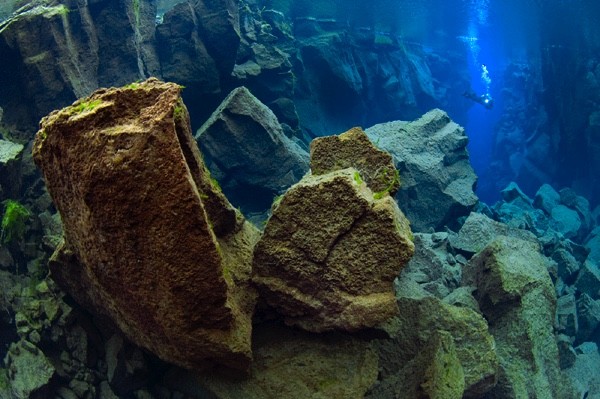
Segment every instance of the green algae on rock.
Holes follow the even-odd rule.
[[[151,351],[163,359],[187,368],[202,368],[208,360],[239,369],[247,369],[251,359],[250,336],[255,294],[249,283],[252,250],[258,234],[214,187],[191,133],[188,114],[180,102],[180,86],[150,78],[135,88],[100,89],[90,96],[44,118],[34,144],[34,159],[43,172],[48,188],[64,223],[65,242],[55,254],[50,266],[53,278],[78,301],[91,311],[110,317],[132,342]],[[233,248],[226,255],[222,248]]]
[[[287,324],[298,326],[309,331],[320,332],[334,329],[352,331],[373,327],[397,314],[396,299],[393,290],[393,282],[402,267],[408,262],[414,251],[409,224],[391,196],[387,195],[377,199],[367,185],[356,177],[358,170],[342,164],[341,169],[318,175],[309,174],[285,193],[273,206],[273,213],[255,250],[253,279],[266,302],[282,315]]]

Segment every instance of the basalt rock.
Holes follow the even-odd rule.
[[[468,215],[479,200],[473,191],[477,178],[469,162],[469,156],[466,148],[468,140],[463,128],[452,121],[444,111],[434,109],[413,122],[396,121],[376,125],[366,130],[368,137],[381,148],[390,152],[400,173],[402,185],[396,196],[415,231],[426,232],[432,229],[438,231],[446,225],[450,225],[460,217]]]
[[[340,135],[317,138],[311,142],[311,171],[313,175],[320,175],[337,170],[349,167],[353,167],[359,171],[361,177],[373,192],[395,194],[400,186],[399,176],[389,153],[378,149],[372,145],[365,132],[360,128],[354,128]]]
[[[153,45],[156,9],[154,2],[125,0],[111,1],[96,1],[84,4],[73,0],[61,1],[33,1],[16,12],[12,17],[0,24],[0,52],[3,56],[3,72],[0,76],[0,97],[6,124],[33,131],[40,118],[52,110],[73,102],[76,98],[88,95],[96,88],[103,85],[119,85],[148,76],[157,75],[161,69]]]
[[[448,373],[455,373],[457,378],[463,377],[463,381],[452,381],[457,390],[462,386],[465,398],[481,398],[494,386],[498,378],[498,359],[494,337],[490,335],[486,321],[482,316],[471,309],[458,307],[447,304],[436,298],[429,296],[418,298],[406,297],[404,292],[399,292],[398,305],[401,311],[399,315],[386,324],[392,339],[378,340],[376,344],[380,359],[380,379],[384,385],[389,384],[395,385],[395,381],[407,364],[431,351],[430,345],[434,345],[438,334],[447,334],[452,338],[455,349],[445,344],[449,365],[458,362],[462,367],[464,373],[460,373],[455,369],[446,369]],[[403,396],[400,391],[398,395],[382,397],[435,397],[433,396]],[[403,371],[409,375],[420,371],[410,369]]]
[[[391,196],[386,195],[378,199],[362,180],[357,169],[349,168],[317,176],[309,174],[286,192],[280,200],[274,204],[273,213],[256,248],[254,258],[253,280],[257,285],[262,298],[284,317],[285,323],[317,332],[335,329],[352,331],[374,326],[398,313],[392,285],[393,280],[412,255],[414,248],[408,223]]]
[[[502,371],[497,385],[488,395],[492,398],[515,397],[555,397],[572,398],[567,381],[561,376],[558,358],[558,347],[553,333],[556,305],[555,291],[547,269],[545,258],[541,255],[539,245],[516,238],[501,236],[489,244],[486,248],[471,259],[464,272],[465,283],[477,287],[475,294],[483,314],[489,322],[490,331],[498,344],[496,348]]]
[[[282,128],[273,112],[256,98],[244,86],[233,90],[198,131],[196,137],[207,159],[207,163],[212,173],[220,182],[225,192],[232,201],[246,208],[261,211],[268,210],[274,196],[280,193],[298,181],[308,170],[308,153],[284,134]],[[239,197],[249,190],[253,192],[252,196]]]
[[[42,120],[34,145],[34,159],[43,172],[48,188],[64,224],[65,243],[54,255],[50,266],[53,278],[82,305],[93,312],[109,317],[133,343],[149,350],[165,360],[187,368],[201,368],[208,360],[239,369],[246,369],[251,359],[250,336],[255,293],[247,284],[250,274],[252,248],[258,234],[228,202],[211,180],[191,133],[187,111],[180,97],[180,86],[151,80],[123,88],[102,89],[64,109],[52,113]]]

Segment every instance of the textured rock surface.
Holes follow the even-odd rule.
[[[414,234],[415,252],[409,263],[402,271],[399,279],[409,279],[417,283],[428,292],[441,299],[445,297],[460,285],[463,263],[466,262],[462,256],[455,257],[451,252],[448,233],[443,233],[438,233],[430,234],[418,233]]]
[[[405,365],[421,353],[429,350],[430,340],[439,331],[447,332],[453,338],[457,357],[464,371],[464,388],[465,397],[480,397],[492,388],[496,382],[498,369],[498,359],[496,354],[494,338],[490,335],[486,321],[481,315],[470,309],[457,307],[446,304],[434,297],[410,298],[401,296],[397,302],[400,309],[400,315],[390,321],[388,329],[393,339],[377,341],[380,360],[380,379],[385,382],[388,378],[394,380],[398,370],[402,370]]]
[[[20,166],[19,160],[24,147],[22,144],[14,143],[10,141],[0,139],[0,198],[17,198],[20,187],[18,176],[19,176]]]
[[[359,171],[361,177],[372,191],[376,193],[389,193],[394,196],[400,186],[400,182],[396,168],[389,153],[379,150],[374,146],[361,128],[354,128],[340,135],[317,138],[311,142],[310,151],[310,167],[313,175],[319,175],[349,167],[353,167]]]
[[[456,235],[453,234],[449,236],[451,246],[459,251],[474,254],[484,249],[496,236],[501,235],[515,236],[521,239],[531,242],[537,242],[536,237],[530,232],[516,228],[512,228],[502,223],[497,222],[480,213],[473,212],[468,217],[459,231]]]
[[[376,385],[366,397],[372,399],[412,398],[445,399],[459,399],[463,398],[465,383],[463,367],[460,362],[452,336],[447,331],[436,331],[431,337],[419,354],[413,359],[408,360],[404,367],[396,374]]]
[[[261,195],[267,199],[260,205],[267,210],[274,195],[283,191],[299,180],[308,171],[308,153],[285,135],[275,115],[243,86],[233,90],[208,120],[198,131],[196,137],[207,159],[208,165],[211,171],[221,183],[226,193],[252,190],[253,195],[247,197],[245,202],[256,201]]]
[[[43,171],[50,192],[63,220],[66,244],[57,252],[51,268],[54,278],[81,303],[111,318],[129,339],[164,359],[184,367],[197,368],[208,359],[236,368],[247,369],[251,357],[250,339],[254,294],[247,286],[252,248],[258,234],[231,206],[211,181],[191,134],[187,112],[180,98],[180,87],[152,79],[128,88],[99,90],[90,97],[60,111],[55,111],[43,120],[35,141],[34,158]]]
[[[396,197],[403,208],[415,231],[424,232],[432,229],[436,231],[453,222],[460,216],[466,216],[477,203],[478,199],[473,191],[477,178],[469,162],[469,156],[466,148],[468,140],[463,128],[451,121],[447,114],[439,109],[434,109],[413,122],[397,121],[376,125],[366,130],[369,138],[381,148],[391,153],[400,173],[402,185]]]
[[[26,341],[21,341],[11,345],[7,358],[8,370],[8,377],[10,380],[11,397],[17,398],[44,397],[44,387],[45,389],[56,372],[55,368],[50,361],[41,350],[31,343]]]
[[[234,399],[243,398],[252,399],[275,398],[303,399],[307,398],[362,399],[366,391],[376,380],[378,372],[377,356],[369,344],[358,339],[338,334],[316,335],[269,324],[257,327],[254,336],[254,360],[248,378],[236,378],[220,373],[210,373],[200,376],[174,370],[166,378],[168,385],[193,397],[207,397],[223,399]]]
[[[0,52],[3,56],[3,64],[10,73],[1,73],[0,78],[0,104],[4,109],[5,122],[24,128],[35,127],[40,118],[52,110],[70,103],[78,97],[88,95],[96,88],[102,85],[119,85],[158,73],[160,68],[156,54],[150,41],[154,36],[154,21],[156,10],[154,2],[137,2],[128,0],[110,1],[98,1],[83,5],[76,1],[64,1],[32,2],[17,14],[0,25]]]
[[[321,331],[333,329],[356,330],[366,327],[372,327],[396,314],[397,310],[392,284],[399,271],[412,256],[414,246],[409,237],[411,233],[407,221],[392,198],[388,195],[376,200],[371,190],[358,178],[356,169],[349,168],[319,176],[308,175],[286,192],[281,200],[274,205],[273,213],[256,248],[254,258],[253,281],[258,285],[261,296],[284,317],[287,324],[299,326],[310,331]]]
[[[556,303],[556,298],[553,285],[546,267],[546,261],[539,251],[539,245],[516,238],[500,236],[474,257],[470,261],[464,272],[465,282],[478,288],[475,294],[481,309],[489,323],[490,331],[497,343],[496,349],[499,357],[502,370],[498,384],[491,392],[491,398],[516,397],[553,397],[570,398],[569,385],[560,373],[557,344],[553,332]]]

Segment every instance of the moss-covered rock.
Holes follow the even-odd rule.
[[[334,329],[353,330],[374,326],[398,313],[392,283],[402,267],[408,262],[414,250],[409,224],[390,195],[376,200],[372,191],[358,177],[357,169],[349,168],[317,176],[308,175],[286,192],[280,201],[275,204],[263,236],[255,250],[253,279],[266,302],[277,310],[288,324],[299,326],[310,331],[322,331]]]
[[[547,259],[541,255],[539,245],[532,242],[510,237],[500,236],[489,244],[469,262],[464,272],[465,283],[477,287],[475,294],[481,309],[489,323],[490,331],[497,343],[497,351],[502,371],[497,385],[490,393],[490,398],[519,397],[552,397],[569,398],[573,397],[570,385],[560,372],[557,343],[553,331],[556,306],[555,290],[546,266]]]
[[[259,235],[231,205],[212,181],[192,136],[187,111],[180,98],[181,86],[151,79],[134,86],[99,90],[94,94],[44,118],[34,144],[34,157],[44,174],[49,191],[61,215],[66,242],[55,254],[50,265],[53,278],[81,304],[91,311],[109,317],[132,342],[151,351],[164,359],[187,368],[200,368],[207,361],[213,361],[246,370],[251,358],[250,335],[255,293],[249,285],[252,249]]]

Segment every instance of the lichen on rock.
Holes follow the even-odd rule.
[[[274,205],[263,236],[257,245],[254,256],[253,279],[265,301],[282,315],[286,323],[316,332],[338,329],[352,331],[375,326],[398,313],[392,282],[413,254],[414,247],[408,222],[391,196],[377,197],[362,179],[357,169],[348,165],[348,159],[341,162],[341,169],[318,175],[309,174],[285,193]]]
[[[43,172],[49,191],[63,220],[65,242],[55,254],[50,266],[53,278],[78,301],[92,311],[110,317],[131,341],[170,362],[188,368],[201,368],[208,359],[235,368],[246,369],[251,359],[250,336],[255,294],[249,285],[251,252],[259,233],[244,220],[212,182],[191,133],[187,111],[181,100],[181,86],[150,79],[133,87],[102,89],[64,109],[52,113],[43,119],[34,144],[34,159]],[[233,248],[224,254],[223,248]]]

